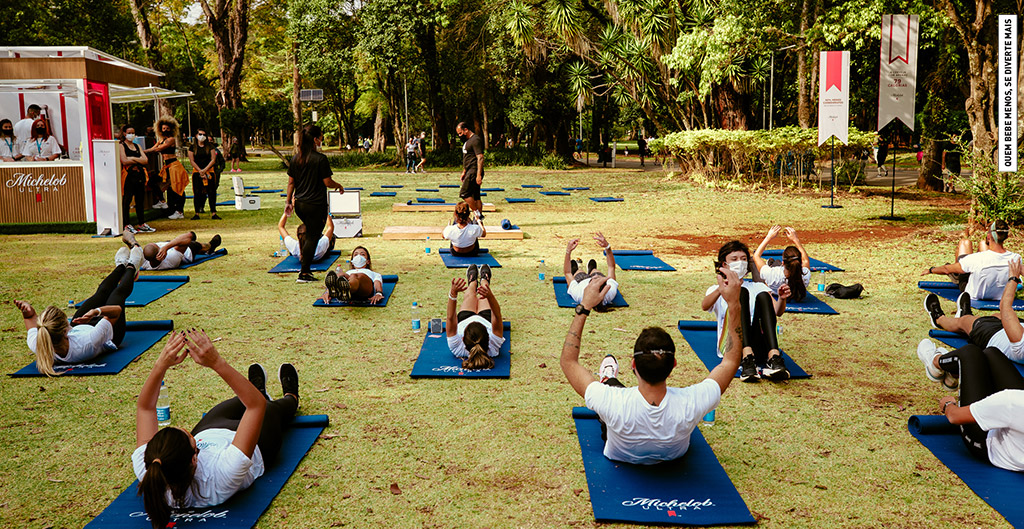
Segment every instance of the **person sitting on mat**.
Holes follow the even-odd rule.
[[[260,363],[249,366],[248,381],[221,357],[204,331],[193,329],[188,332],[173,332],[156,361],[138,396],[136,412],[136,447],[131,457],[134,472],[140,482],[138,488],[153,529],[167,528],[174,508],[200,508],[222,504],[239,491],[247,488],[274,463],[282,446],[284,433],[291,423],[299,404],[298,375],[292,364],[281,364],[278,373],[284,397],[271,401],[265,387],[267,375]],[[161,384],[168,369],[183,362],[188,356],[201,366],[211,368],[237,396],[213,406],[190,432],[178,426],[158,427],[157,403]]]
[[[22,313],[27,333],[27,345],[35,355],[36,367],[39,373],[51,376],[58,375],[54,368],[55,363],[70,364],[86,362],[106,352],[113,351],[121,344],[126,332],[125,301],[132,292],[143,255],[141,248],[120,248],[115,255],[115,267],[99,285],[94,294],[84,301],[76,311],[70,323],[65,312],[58,307],[48,306],[40,317],[27,301],[14,300],[14,304]]]
[[[743,326],[743,352],[740,377],[743,382],[755,382],[762,376],[774,380],[783,380],[789,378],[789,372],[779,349],[776,331],[777,316],[783,314],[790,291],[788,284],[780,285],[778,299],[773,299],[770,288],[762,281],[757,269],[750,270],[753,282],[743,282],[740,297],[743,313],[750,316],[741,318]],[[733,240],[720,247],[716,264],[716,269],[724,265],[733,270],[740,279],[747,275],[750,257],[746,244]],[[720,296],[719,285],[713,285],[707,289],[701,308],[717,316],[717,336],[718,352],[721,357],[725,346],[727,306]],[[758,363],[766,366],[759,377],[757,367]]]
[[[597,270],[597,262],[593,259],[589,260],[586,273],[579,268],[579,264],[572,257],[572,253],[579,243],[579,238],[568,241],[563,267],[563,272],[567,280],[567,293],[577,304],[581,303],[584,291],[592,279],[606,276]],[[616,264],[610,245],[600,232],[595,232],[594,239],[605,253],[608,268],[607,281],[609,288],[605,298],[596,306],[594,310],[602,311],[613,302],[618,293],[619,285],[615,277]]]
[[[384,300],[382,275],[372,270],[372,264],[370,255],[366,247],[358,246],[352,252],[350,257],[351,269],[343,273],[339,273],[333,270],[328,272],[325,278],[326,289],[321,298],[326,303],[336,300],[347,302],[352,301],[367,301],[374,305]]]
[[[478,255],[480,249],[479,238],[486,236],[486,230],[476,216],[476,212],[471,210],[469,205],[466,201],[461,201],[455,206],[452,223],[443,229],[443,238],[450,241],[450,250],[453,255],[466,256],[473,256]]]
[[[965,239],[961,240],[957,249],[956,263],[930,267],[920,275],[947,274],[957,285],[963,296],[969,296],[968,300],[996,300],[1004,288],[1007,280],[1007,263],[1012,259],[1020,260],[1022,256],[1006,249],[1003,245],[1009,234],[1009,226],[1005,221],[997,220],[989,225],[984,241],[978,244],[978,252],[974,252],[972,241]]]
[[[504,342],[503,322],[499,304],[491,289],[491,268],[485,264],[479,267],[472,263],[467,270],[466,279],[453,277],[448,298],[446,320],[446,331],[448,346],[454,356],[463,359],[462,365],[463,369],[480,370],[490,369],[494,367],[493,357],[497,357]],[[456,313],[457,296],[461,292],[465,292],[460,310]]]
[[[763,280],[776,296],[783,284],[789,286],[790,294],[789,299],[799,303],[806,298],[811,278],[810,261],[809,256],[800,241],[795,230],[791,227],[782,228],[779,224],[770,228],[766,236],[754,252],[753,257],[754,262]],[[782,254],[782,266],[777,266],[763,259],[762,255],[771,241],[782,231],[793,244],[785,248]]]
[[[291,256],[301,259],[301,248],[304,246],[307,232],[306,225],[303,223],[296,228],[296,237],[292,238],[286,228],[287,221],[290,216],[290,212],[285,211],[280,220],[278,226],[279,234],[283,238],[285,246]],[[319,239],[315,249],[313,261],[315,262],[321,259],[328,253],[334,249],[336,241],[336,237],[334,233],[335,226],[332,218],[328,215],[326,222],[326,231]]]
[[[599,277],[590,282],[585,290],[564,342],[560,360],[562,370],[574,390],[585,399],[586,406],[599,415],[606,442],[603,453],[608,459],[636,464],[653,464],[682,457],[689,448],[690,435],[705,415],[716,408],[740,365],[742,327],[736,323],[727,329],[728,342],[722,362],[712,370],[704,381],[684,388],[669,387],[666,381],[676,364],[674,343],[670,335],[660,327],[648,327],[641,332],[634,345],[631,367],[638,379],[638,387],[627,388],[617,379],[618,364],[613,355],[607,355],[600,364],[600,382],[579,361],[584,325],[592,309],[602,302],[608,291],[607,278]],[[743,310],[739,303],[741,279],[725,265],[718,272],[718,289],[730,315],[729,322],[738,321]]]
[[[219,234],[213,236],[208,243],[200,243],[196,241],[196,234],[190,231],[183,234],[170,241],[155,243],[150,243],[142,247],[144,259],[141,270],[164,270],[175,269],[184,264],[192,263],[195,257],[214,254],[221,243],[221,238]],[[133,234],[125,231],[122,235],[122,241],[131,249],[141,247]]]

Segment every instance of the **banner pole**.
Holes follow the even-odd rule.
[[[831,136],[831,141],[831,192],[830,205],[823,205],[822,208],[833,209],[843,208],[843,206],[834,204],[834,197],[836,181],[835,172],[835,155],[834,150],[835,136]]]
[[[902,221],[906,219],[903,217],[894,216],[895,181],[896,167],[896,152],[895,129],[894,131],[894,138],[891,155],[893,164],[892,175],[891,205],[891,211],[889,216],[885,216],[879,217],[883,220],[896,221]]]

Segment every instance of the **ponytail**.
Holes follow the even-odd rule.
[[[167,480],[164,474],[161,461],[157,459],[146,464],[146,472],[138,486],[138,494],[143,496],[144,507],[154,529],[161,529],[166,528],[170,520],[172,509],[166,500]]]
[[[783,253],[783,266],[787,276],[787,282],[790,288],[791,293],[790,298],[796,302],[801,302],[807,297],[807,289],[803,280],[802,267],[802,258],[798,248],[794,246],[788,246]]]
[[[59,374],[53,368],[55,360],[55,341],[58,343],[64,339],[70,327],[67,317],[64,311],[54,306],[48,306],[37,320],[38,325],[35,352],[35,359],[37,371],[48,376],[55,376]]]
[[[323,135],[322,129],[318,126],[314,124],[308,124],[302,128],[299,134],[299,142],[296,148],[296,153],[291,162],[298,169],[303,167],[308,161],[310,154],[316,151],[315,139]]]
[[[459,222],[459,223],[469,224],[470,209],[469,205],[464,201],[460,201],[456,206],[454,210],[455,216]]]
[[[147,444],[144,456],[146,471],[138,485],[138,495],[142,496],[145,509],[154,529],[165,529],[170,521],[174,506],[167,502],[167,493],[169,490],[176,506],[184,506],[187,491],[192,487],[195,469],[192,464],[192,458],[195,454],[188,436],[182,429],[167,427],[158,431]]]
[[[463,342],[470,355],[462,362],[463,369],[483,370],[494,368],[494,360],[488,355],[489,339],[489,334],[487,328],[482,324],[478,322],[473,322],[466,326],[463,337]]]

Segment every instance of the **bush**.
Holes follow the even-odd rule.
[[[975,152],[968,144],[961,144],[959,148],[963,153],[963,165],[973,168],[973,176],[957,178],[956,186],[972,197],[971,218],[984,224],[999,219],[1013,225],[1024,224],[1024,174],[1019,170],[1015,173],[998,171],[993,159],[983,153]]]
[[[510,149],[506,148],[501,148],[489,151],[485,155],[486,164],[494,166],[534,166],[541,165],[543,159],[547,153],[543,148],[537,147],[532,148],[521,146],[516,146]]]
[[[541,158],[541,164],[545,169],[552,170],[564,170],[568,168],[568,166],[564,157],[555,153],[550,153]]]

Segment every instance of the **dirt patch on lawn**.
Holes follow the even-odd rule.
[[[879,225],[867,228],[845,231],[819,230],[799,230],[799,238],[805,244],[853,244],[864,245],[883,242],[890,244],[895,240],[919,233],[934,233],[934,226]],[[658,235],[658,239],[680,241],[687,245],[670,248],[670,252],[677,255],[699,256],[713,254],[725,243],[734,239],[746,242],[752,249],[764,238],[764,230],[738,235],[674,235],[668,234]],[[783,245],[786,240],[783,236],[772,247]]]

